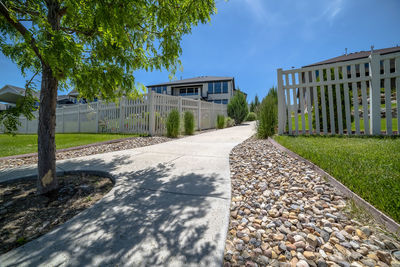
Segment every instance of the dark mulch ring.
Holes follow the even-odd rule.
[[[50,195],[52,196],[36,195],[36,180],[31,180],[19,181],[12,183],[0,183],[0,255],[8,251],[40,236],[50,231],[55,227],[67,221],[85,209],[91,206],[103,197],[113,186],[112,181],[108,178],[91,175],[79,174],[59,177],[59,189]]]

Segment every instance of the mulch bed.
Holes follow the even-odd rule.
[[[59,177],[59,189],[48,196],[40,195],[36,195],[36,180],[29,180],[19,181],[12,183],[0,183],[0,255],[6,252],[40,236],[50,231],[55,227],[67,221],[85,209],[91,206],[103,197],[113,186],[112,181],[108,178],[91,175],[79,174]]]

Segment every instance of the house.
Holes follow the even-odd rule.
[[[167,82],[158,84],[148,85],[147,87],[149,91],[151,90],[157,93],[171,95],[176,96],[180,96],[193,99],[199,99],[210,102],[218,103],[227,104],[236,91],[235,86],[234,77],[202,76],[198,77]]]
[[[25,89],[23,88],[11,85],[4,85],[0,90],[0,102],[3,102],[1,109],[6,110],[4,109],[8,109],[11,107],[15,106],[15,105],[19,99],[23,98],[25,95]],[[39,98],[39,93],[35,91],[33,91],[34,96],[38,98]],[[38,102],[36,102],[35,105],[38,106]]]

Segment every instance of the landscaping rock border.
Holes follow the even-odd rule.
[[[348,197],[334,186],[310,165],[304,161],[278,149],[267,140],[253,137],[235,147],[230,154],[231,178],[231,196],[230,219],[224,257],[224,266],[248,266],[327,267],[393,266],[400,267],[400,249],[399,236],[394,236],[373,221],[366,220],[363,216],[369,216],[353,206]]]
[[[347,197],[352,199],[359,205],[366,209],[374,218],[378,222],[384,225],[388,231],[395,233],[400,233],[400,225],[391,218],[379,210],[352,191],[340,182],[335,178],[315,164],[304,158],[292,151],[281,145],[271,138],[268,138],[268,141],[275,147],[281,151],[286,153],[293,157],[298,159],[304,162],[310,166],[313,170],[317,172],[322,176],[327,178],[329,182],[334,186]]]

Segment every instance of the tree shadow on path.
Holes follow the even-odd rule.
[[[137,171],[117,173],[117,165],[129,163],[129,159],[123,156],[114,158],[110,163],[97,158],[79,162],[81,166],[91,166],[95,169],[106,169],[115,176],[116,183],[113,189],[101,200],[92,207],[84,211],[53,231],[6,254],[1,257],[7,266],[18,266],[22,265],[37,266],[41,264],[75,266],[119,266],[124,265],[137,266],[162,265],[166,266],[187,265],[222,265],[222,254],[218,255],[216,240],[221,239],[220,232],[210,232],[210,228],[223,229],[222,223],[229,203],[217,192],[216,187],[223,179],[216,174],[202,175],[191,173],[176,174],[176,170],[172,173],[174,167],[173,163],[165,163]],[[7,264],[8,260],[13,264]]]

